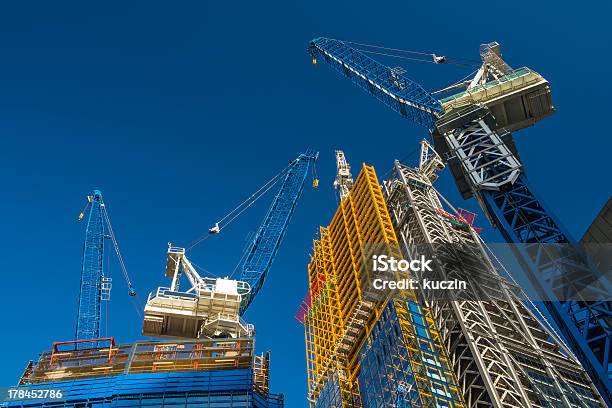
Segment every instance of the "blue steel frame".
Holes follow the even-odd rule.
[[[439,101],[418,84],[399,73],[373,59],[342,41],[325,38],[318,38],[310,41],[310,52],[314,59],[320,55],[338,71],[343,74],[353,82],[390,108],[404,117],[428,128],[432,127],[437,114],[443,110]]]
[[[38,390],[60,390],[63,397],[56,399],[28,399],[0,402],[0,407],[38,407],[42,408],[77,407],[103,408],[118,407],[163,407],[256,408],[283,408],[285,399],[282,394],[263,394],[253,387],[253,371],[248,369],[231,369],[190,372],[166,372],[139,374],[123,374],[115,376],[37,383],[13,388],[31,391]]]
[[[398,299],[407,313],[406,318],[414,333],[414,338],[408,338],[401,326],[397,308],[393,300],[388,303],[371,332],[368,341],[360,350],[361,369],[358,379],[363,408],[373,408],[393,405],[397,408],[413,408],[429,406],[433,402],[437,408],[453,408],[459,405],[464,406],[460,396],[451,392],[450,382],[443,373],[452,371],[440,357],[421,305],[409,300]],[[417,375],[428,377],[429,384],[422,383],[417,378],[411,364],[411,359],[419,360],[424,372]],[[431,397],[426,401],[420,393],[420,390],[431,393]],[[410,350],[408,343],[416,344],[416,353]]]
[[[241,306],[241,314],[245,311],[256,296],[262,285],[279,247],[298,200],[303,190],[309,167],[318,157],[318,152],[309,152],[302,154],[292,162],[283,182],[270,207],[267,214],[249,246],[246,250],[241,267],[241,280],[247,282],[251,288],[249,295],[243,302]]]
[[[515,244],[512,248],[519,261],[528,272],[529,278],[539,295],[545,300],[544,304],[602,395],[608,405],[612,405],[612,384],[610,380],[612,365],[611,351],[612,341],[612,292],[606,276],[593,274],[594,268],[584,253],[569,236],[533,192],[523,173],[509,190],[501,191],[482,190],[481,194],[488,211],[507,242]],[[558,301],[551,301],[560,291],[565,298]],[[580,295],[588,292],[588,299],[580,299]],[[548,256],[547,251],[554,252],[554,256]]]
[[[400,115],[425,126],[431,131],[436,118],[443,109],[438,101],[417,84],[401,76],[403,82],[394,81],[397,76],[392,70],[341,41],[318,37],[310,42],[310,52],[313,58],[320,54],[335,69],[342,73],[354,83],[367,91]],[[610,291],[598,302],[568,302],[548,301],[545,305],[576,355],[583,365],[608,405],[612,406],[612,363],[611,354],[612,332],[610,327],[612,323]],[[544,243],[573,243],[528,187],[523,173],[511,190],[495,191],[483,190],[484,205],[507,242],[530,244],[536,237]],[[524,250],[515,254],[531,274],[530,278],[539,291],[549,291],[542,266]],[[591,265],[586,257],[580,256],[582,264]],[[564,267],[557,263],[551,267],[559,269]],[[414,104],[401,103],[402,98]],[[594,274],[592,267],[589,274]]]
[[[96,339],[100,337],[101,299],[103,268],[104,239],[105,235],[103,216],[103,204],[101,191],[96,190],[93,194],[89,208],[86,232],[83,251],[82,266],[76,333],[76,340]],[[96,347],[96,343],[90,343],[87,347]]]

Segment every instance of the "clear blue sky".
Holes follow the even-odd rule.
[[[580,236],[610,194],[609,70],[611,32],[608,19],[612,10],[609,2],[583,2],[570,7],[555,1],[486,3],[478,2],[365,2],[353,0],[296,2],[113,2],[93,5],[85,2],[19,2],[3,5],[0,14],[0,155],[2,232],[0,239],[3,272],[0,302],[3,323],[1,384],[14,384],[28,360],[58,341],[73,337],[84,226],[75,221],[88,193],[95,188],[102,190],[134,285],[142,296],[166,282],[163,273],[166,243],[188,243],[307,147],[320,149],[320,190],[306,189],[267,281],[246,318],[257,326],[259,351],[272,350],[272,389],[286,394],[288,408],[303,407],[306,386],[302,327],[292,318],[307,288],[306,267],[316,225],[328,223],[336,203],[331,186],[334,174],[333,149],[342,147],[357,173],[361,162],[372,164],[384,175],[393,161],[413,151],[425,132],[382,106],[322,63],[313,68],[305,51],[309,38],[323,36],[476,59],[479,43],[497,40],[511,66],[530,66],[550,80],[557,114],[515,136],[532,183],[575,236]],[[256,228],[265,208],[258,206],[220,236],[192,250],[191,259],[221,276],[229,273],[240,256],[246,235]],[[110,305],[109,334],[124,342],[138,340],[141,324],[131,306],[115,262],[111,265],[115,284]],[[404,64],[408,75],[431,89],[454,82],[468,72],[451,66]],[[475,211],[475,201],[462,202],[447,173],[438,186],[455,204]],[[501,239],[488,227],[483,234],[492,241]]]

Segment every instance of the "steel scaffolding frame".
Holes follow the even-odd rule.
[[[432,311],[452,360],[468,407],[606,407],[578,361],[551,330],[538,319],[517,294],[519,290],[499,275],[481,244],[474,230],[453,223],[439,214],[443,208],[431,181],[431,176],[395,161],[392,177],[384,183],[384,192],[405,258],[411,259],[425,250],[434,261],[435,270],[439,271],[444,279],[459,279],[467,282],[467,290],[451,293],[448,299],[441,298],[430,291],[419,291],[419,297]]]
[[[269,393],[269,354],[255,356],[254,338],[230,339],[207,339],[188,341],[147,341],[128,344],[116,344],[112,338],[82,341],[96,344],[96,347],[74,348],[74,341],[54,343],[53,349],[42,353],[37,361],[30,361],[17,387],[25,392],[49,389],[60,390],[63,395],[59,398],[37,399],[27,398],[10,402],[5,406],[52,407],[62,407],[87,406],[104,408],[118,406],[182,406],[217,407],[237,407],[282,408],[284,401],[283,395]]]
[[[311,407],[330,407],[339,405],[329,405],[339,397],[342,407],[361,407],[363,374],[359,382],[362,353],[373,327],[377,324],[391,296],[390,291],[384,299],[373,300],[366,292],[371,280],[366,264],[370,259],[369,246],[373,245],[400,259],[401,255],[388,211],[373,167],[364,165],[348,196],[344,197],[329,226],[320,230],[320,236],[314,243],[314,251],[308,268],[311,304],[304,318],[309,390],[308,395]],[[403,317],[402,328],[408,347],[398,351],[411,365],[403,375],[412,375],[417,383],[418,399],[424,406],[450,398],[456,404],[443,406],[462,407],[461,400],[457,393],[457,383],[452,373],[444,377],[444,381],[440,381],[441,373],[432,369],[428,376],[426,359],[432,356],[439,363],[447,360],[442,354],[443,347],[428,311],[419,309],[419,321],[427,326],[427,336],[418,336],[413,315]],[[405,300],[416,304],[416,296],[407,291]]]

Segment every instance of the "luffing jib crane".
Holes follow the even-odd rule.
[[[103,204],[101,192],[96,190],[88,199],[88,212],[86,232],[83,250],[82,268],[76,334],[76,340],[86,340],[100,338],[101,302],[109,298],[111,285],[110,278],[104,276],[103,267],[104,242],[105,238],[103,214]],[[83,219],[84,213],[83,211],[78,218]]]
[[[119,261],[128,286],[130,296],[135,296],[136,292],[133,288],[125,267],[108,215],[101,192],[96,189],[92,195],[87,197],[88,201],[86,206],[79,215],[79,221],[87,217],[87,222],[82,261],[82,265],[76,334],[76,340],[90,340],[100,338],[101,306],[103,301],[109,300],[112,283],[112,278],[104,275],[104,247],[105,239],[110,238]],[[97,347],[95,342],[80,343],[79,347]]]
[[[262,223],[241,257],[239,267],[240,279],[202,277],[185,255],[185,248],[169,246],[166,268],[166,277],[171,278],[171,287],[159,287],[155,292],[151,293],[145,307],[143,334],[158,337],[191,338],[216,337],[234,337],[251,336],[254,330],[253,325],[245,323],[241,316],[249,306],[261,288],[277,252],[304,186],[309,169],[318,157],[318,153],[308,152],[298,156],[287,168],[260,189],[267,191],[279,181],[280,187],[272,202]],[[210,234],[219,234],[223,229],[219,222],[209,230]],[[180,288],[182,277],[188,278],[189,288]]]
[[[546,307],[607,403],[612,406],[612,308],[610,282],[604,274],[594,269],[589,259],[532,190],[514,145],[511,133],[531,125],[554,112],[548,81],[530,68],[513,69],[502,59],[499,43],[483,44],[480,49],[482,64],[474,77],[470,80],[453,85],[439,92],[461,91],[439,100],[418,84],[404,76],[404,71],[386,66],[374,60],[353,43],[327,38],[318,38],[310,41],[309,50],[314,62],[321,58],[357,85],[402,116],[428,128],[438,153],[445,158],[464,198],[475,196],[488,217],[512,246],[514,252]]]

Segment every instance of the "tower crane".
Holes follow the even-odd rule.
[[[593,267],[589,259],[533,191],[514,145],[511,132],[530,126],[554,112],[548,80],[529,68],[513,69],[503,60],[498,42],[480,46],[481,65],[473,78],[450,86],[434,94],[459,92],[440,99],[404,75],[405,71],[384,65],[370,57],[367,53],[384,54],[392,49],[384,48],[382,52],[369,52],[359,44],[327,38],[316,38],[309,43],[309,51],[314,63],[321,58],[358,86],[403,117],[426,127],[429,131],[436,150],[446,161],[464,198],[475,196],[488,218],[512,247],[513,251],[555,322],[607,403],[612,406],[612,308],[610,283],[607,277]],[[433,63],[450,63],[450,58],[427,54],[433,56]]]
[[[166,266],[166,277],[171,278],[171,287],[160,287],[150,295],[145,306],[144,315],[143,334],[156,337],[189,338],[219,337],[223,338],[251,336],[254,332],[254,326],[243,321],[242,316],[252,302],[262,286],[274,259],[302,192],[309,169],[318,157],[318,153],[307,151],[290,162],[287,167],[209,230],[209,234],[220,234],[228,223],[227,219],[232,220],[274,185],[281,184],[260,226],[244,252],[237,268],[240,273],[239,279],[202,277],[185,255],[186,249],[169,245]],[[188,278],[189,288],[180,288],[182,277]]]
[[[75,340],[94,340],[100,338],[101,306],[103,301],[109,301],[112,284],[112,278],[104,275],[104,249],[105,239],[110,238],[128,286],[128,292],[131,297],[136,295],[123,260],[106,208],[102,195],[99,190],[95,190],[92,195],[87,197],[88,201],[85,207],[79,215],[79,220],[87,219],[86,231],[83,249],[81,279]],[[80,347],[95,348],[97,342],[78,343]]]

